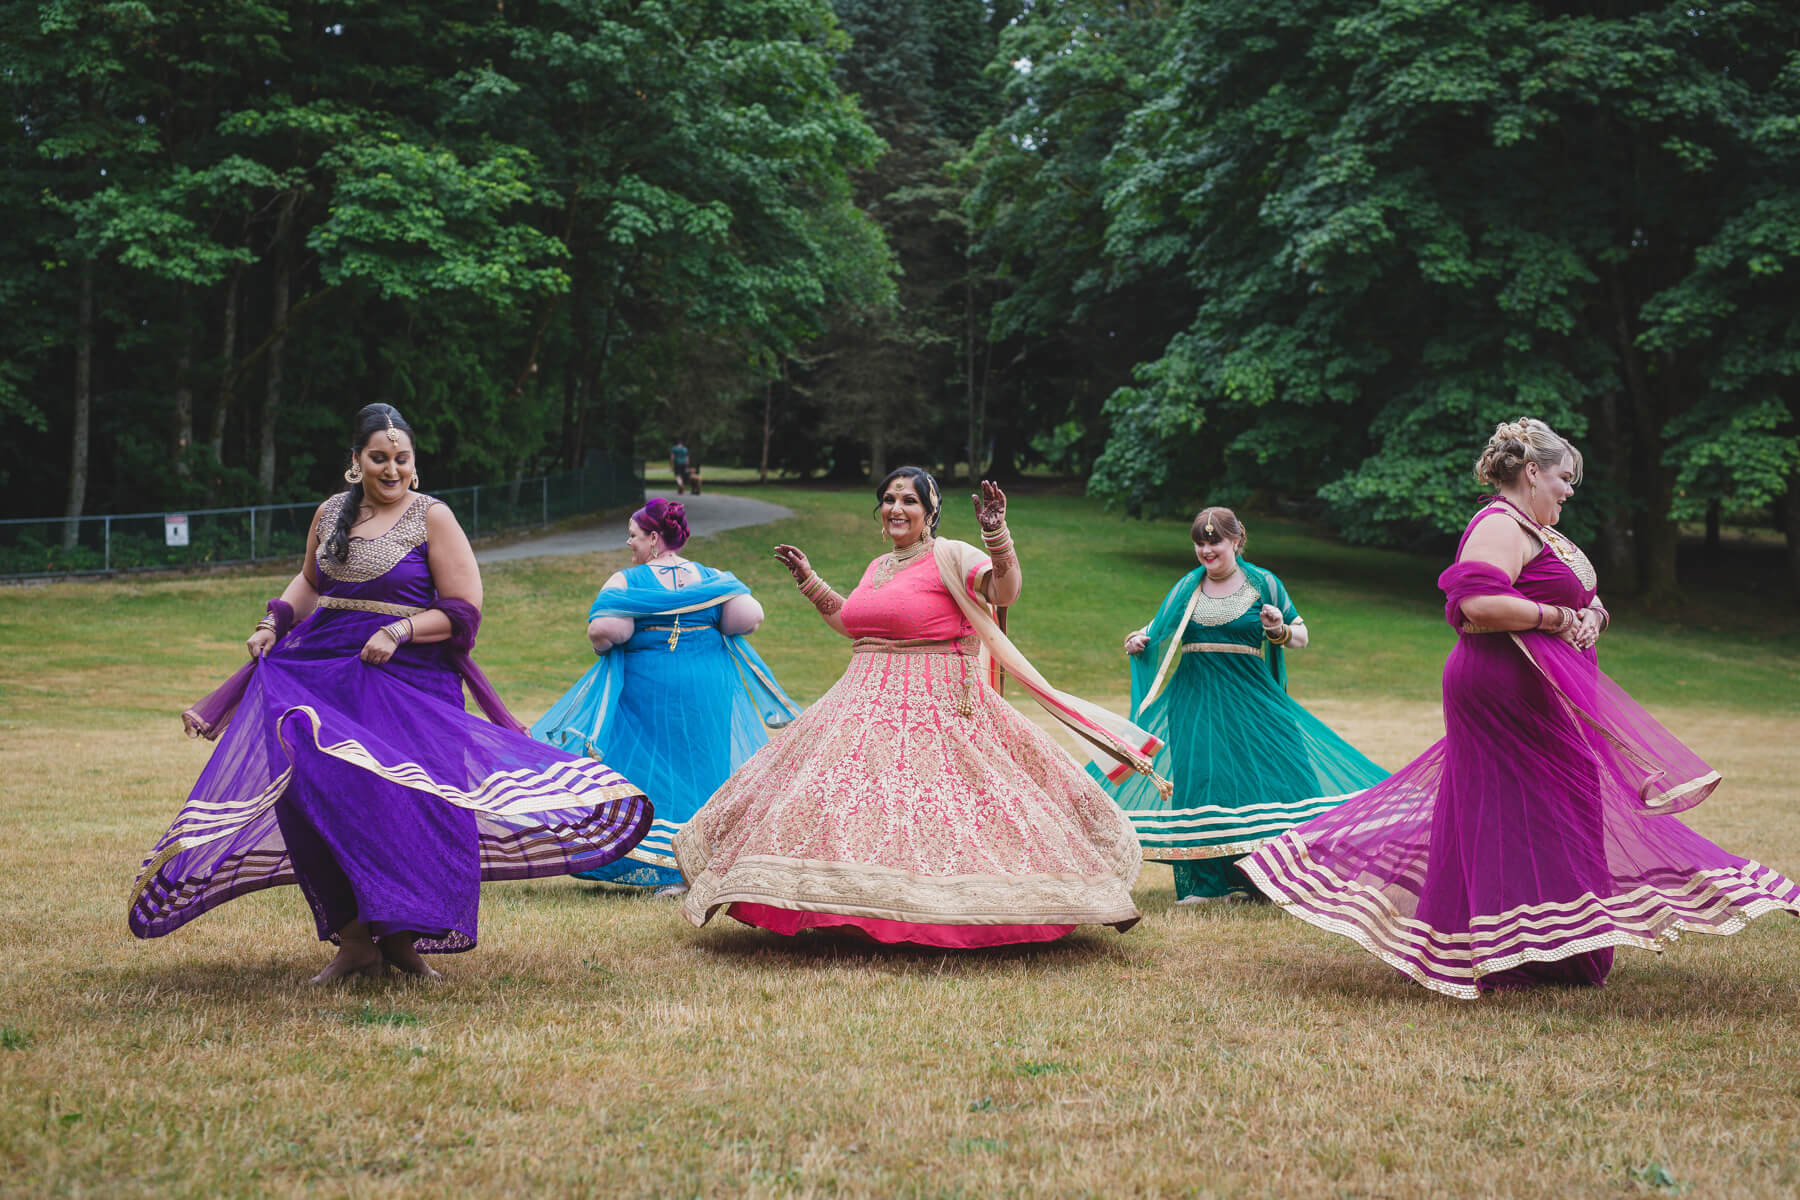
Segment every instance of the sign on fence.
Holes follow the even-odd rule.
[[[0,518],[0,580],[203,567],[272,560],[292,562],[302,554],[317,500],[172,512],[150,511],[75,517]],[[485,485],[437,490],[434,494],[452,507],[471,537],[536,525],[608,508],[634,508],[644,502],[643,460],[599,453],[579,470]]]

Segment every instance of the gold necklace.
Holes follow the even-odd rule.
[[[934,539],[927,536],[919,539],[907,547],[896,549],[883,556],[869,585],[870,589],[878,589],[891,581],[898,570],[930,550]]]
[[[1597,587],[1597,572],[1583,551],[1569,539],[1552,528],[1539,522],[1525,509],[1504,496],[1500,498],[1529,522],[1534,530],[1553,555],[1563,562],[1585,588],[1591,591]]]

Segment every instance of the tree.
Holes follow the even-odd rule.
[[[1162,68],[1108,163],[1108,251],[1124,269],[1180,262],[1199,303],[1194,320],[1109,403],[1117,425],[1095,486],[1127,498],[1180,489],[1175,465],[1194,444],[1219,455],[1224,478],[1240,488],[1323,489],[1347,537],[1393,541],[1460,528],[1474,495],[1466,467],[1487,428],[1522,412],[1542,416],[1588,445],[1612,550],[1634,544],[1641,586],[1660,596],[1673,592],[1678,438],[1715,368],[1776,331],[1740,327],[1718,296],[1768,280],[1791,255],[1794,225],[1769,200],[1794,189],[1792,119],[1800,76],[1789,63],[1800,13],[1741,2],[1703,11],[1686,4],[1478,4],[1448,0],[1371,7],[1342,0],[1306,0],[1273,8],[1243,0],[1184,4]],[[1752,407],[1793,376],[1779,354],[1763,353],[1739,390]]]

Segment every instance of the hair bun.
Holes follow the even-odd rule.
[[[661,537],[665,547],[671,550],[679,550],[689,538],[690,532],[684,505],[680,502],[658,497],[652,499],[634,514],[633,518],[646,533],[655,532]]]

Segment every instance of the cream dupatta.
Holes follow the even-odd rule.
[[[989,605],[969,594],[969,581],[974,573],[990,563],[987,554],[967,543],[939,536],[932,548],[940,579],[980,638],[982,666],[988,670],[991,685],[994,669],[1003,670],[1029,692],[1036,701],[1079,740],[1090,760],[1113,782],[1121,782],[1134,771],[1148,776],[1165,798],[1172,794],[1172,785],[1154,772],[1151,758],[1162,745],[1162,741],[1106,709],[1053,687],[999,628]]]

